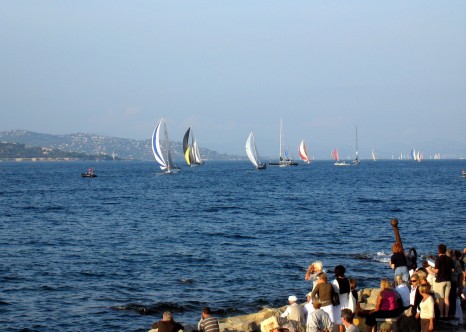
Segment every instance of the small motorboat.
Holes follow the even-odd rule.
[[[466,171],[462,170],[461,174],[462,174],[463,177],[466,177]]]
[[[94,172],[93,168],[89,168],[86,173],[81,173],[81,177],[88,177],[90,178],[97,177],[97,176]]]

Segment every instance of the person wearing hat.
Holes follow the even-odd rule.
[[[281,315],[280,317],[285,318],[290,322],[294,322],[298,326],[301,331],[303,327],[305,322],[305,314],[303,309],[302,306],[297,303],[297,297],[293,295],[292,295],[288,297],[289,305],[286,309]]]

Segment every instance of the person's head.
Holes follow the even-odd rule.
[[[327,282],[327,276],[325,272],[319,272],[316,276],[317,281],[323,282]]]
[[[202,316],[203,318],[207,317],[211,315],[211,310],[210,308],[206,306],[206,307],[203,308],[202,312]]]
[[[460,250],[455,250],[455,256],[457,260],[460,260],[462,256],[462,255]]]
[[[315,273],[316,272],[319,272],[323,270],[323,265],[322,261],[316,260],[318,261],[314,261],[312,264],[314,268]]]
[[[410,278],[410,282],[412,287],[416,287],[419,286],[419,275],[417,273],[413,273]]]
[[[357,286],[357,280],[353,278],[351,278],[350,280],[349,278],[350,288],[351,290],[355,290]]]
[[[342,265],[337,265],[334,269],[335,276],[338,277],[343,277],[346,271],[345,267]]]
[[[341,310],[341,317],[343,321],[343,319],[350,324],[352,324],[354,316],[353,312],[350,309],[346,308]]]
[[[163,313],[162,320],[165,321],[171,321],[173,318],[172,313],[168,311],[166,311]]]
[[[403,253],[403,248],[401,243],[399,242],[395,242],[392,246],[392,252],[395,253]]]
[[[452,249],[448,249],[446,255],[453,259],[454,259],[456,258],[454,252],[454,250]]]
[[[308,302],[311,302],[312,300],[312,296],[311,298],[312,292],[309,292],[306,296]]]
[[[419,269],[416,273],[418,276],[420,284],[421,283],[422,283],[427,280],[427,272],[421,269]]]
[[[290,304],[296,303],[297,301],[297,297],[293,295],[292,295],[288,297],[288,300]]]
[[[419,286],[419,292],[422,294],[430,294],[431,288],[429,284],[424,284]]]
[[[272,329],[271,328],[270,332],[289,332],[289,329],[287,328],[281,328],[277,327]]]
[[[385,322],[381,324],[380,328],[380,332],[390,332],[394,331],[392,329],[392,324],[388,322]]]
[[[386,289],[391,288],[390,282],[388,278],[384,278],[382,279],[381,280],[380,285],[380,289],[382,290]]]
[[[396,286],[397,286],[401,285],[405,283],[403,279],[402,280],[402,275],[398,274],[396,275],[395,276],[394,281]]]
[[[446,254],[446,251],[447,249],[445,244],[442,243],[438,245],[438,253],[441,254]]]
[[[320,303],[322,302],[318,299],[314,299],[316,300],[313,300],[312,304],[314,309],[316,310],[320,309],[322,304]]]
[[[425,261],[422,261],[422,268],[428,268],[429,266],[429,264],[427,260],[423,260]]]

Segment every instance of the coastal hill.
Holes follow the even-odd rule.
[[[0,142],[5,143],[16,143],[16,146],[9,145],[8,147],[3,144],[0,150],[0,158],[59,158],[92,159],[149,160],[153,160],[150,139],[144,140],[136,140],[132,139],[103,136],[93,134],[81,133],[59,135],[55,135],[39,133],[23,130],[0,131]],[[200,148],[203,159],[214,160],[239,160],[244,159],[246,157],[223,154],[204,148]],[[171,142],[172,150],[172,156],[174,160],[184,160],[182,142]],[[12,149],[16,151],[16,155],[12,154]],[[55,157],[50,157],[53,150]]]

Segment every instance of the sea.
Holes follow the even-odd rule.
[[[296,295],[302,303],[312,286],[304,278],[308,264],[321,259],[332,280],[334,266],[343,264],[347,275],[358,280],[358,288],[378,287],[381,278],[394,276],[388,264],[395,235],[389,220],[396,217],[404,249],[415,248],[419,256],[418,264],[429,255],[436,254],[438,243],[444,243],[450,248],[462,250],[466,245],[466,178],[460,175],[466,167],[466,160],[397,160],[375,161],[363,160],[359,166],[337,167],[329,160],[289,167],[269,167],[265,170],[256,170],[246,161],[209,161],[198,167],[183,166],[181,174],[163,175],[154,162],[0,162],[0,331],[146,331],[167,310],[172,311],[176,321],[188,325],[197,324],[203,306],[210,306],[217,317],[228,317],[256,312],[266,307],[286,306],[288,295]],[[92,166],[98,178],[84,178],[79,175]]]

